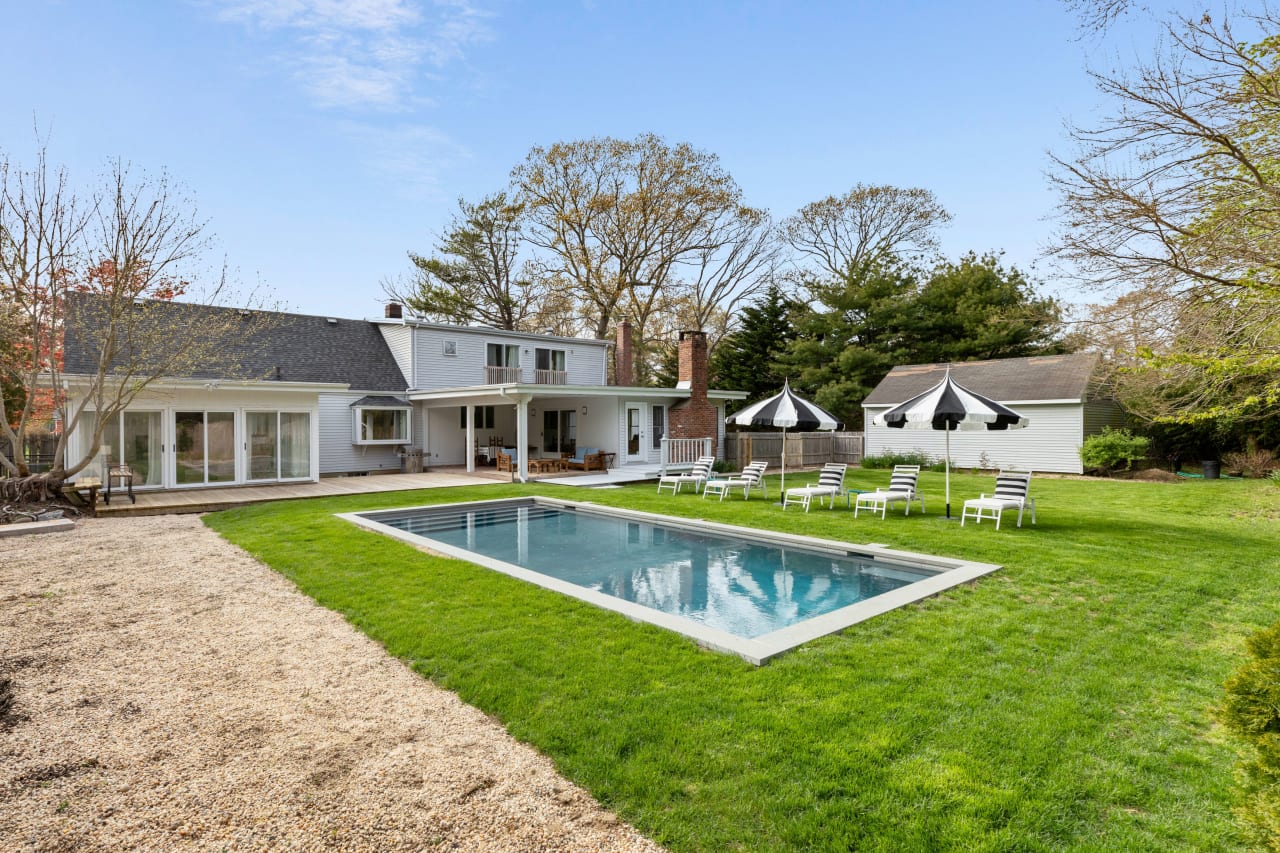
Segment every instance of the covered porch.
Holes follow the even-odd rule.
[[[582,473],[605,476],[616,470],[636,479],[655,478],[665,463],[681,464],[670,456],[669,414],[672,407],[688,398],[688,389],[512,384],[408,392],[407,397],[415,407],[415,422],[421,424],[421,445],[429,467],[457,465],[470,473],[481,470],[501,452],[504,465],[510,457],[510,476],[519,481],[579,480]],[[582,457],[599,453],[597,464],[573,477],[558,464],[563,457]],[[713,436],[698,437],[698,449],[714,443]]]

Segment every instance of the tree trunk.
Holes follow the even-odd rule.
[[[61,492],[62,475],[42,474],[0,479],[0,502],[21,504],[44,504],[54,502],[66,502]]]

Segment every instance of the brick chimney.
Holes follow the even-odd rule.
[[[690,398],[671,407],[669,416],[671,438],[699,438],[711,436],[714,453],[718,438],[719,426],[717,408],[707,400],[708,365],[707,340],[703,331],[681,331],[679,335],[678,352],[678,377],[677,388],[690,390]]]
[[[402,319],[403,315],[402,305],[398,302],[390,302],[385,305],[385,318],[390,319]]]
[[[624,320],[617,325],[616,334],[615,359],[615,385],[627,387],[634,385],[633,329],[629,320]]]
[[[688,330],[679,332],[678,357],[678,379],[677,388],[689,389],[691,393],[691,400],[705,401],[707,389],[707,340],[704,332]]]

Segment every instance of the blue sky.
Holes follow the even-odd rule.
[[[86,184],[115,156],[149,171],[166,170],[190,190],[218,243],[212,266],[224,256],[245,287],[261,287],[284,307],[306,313],[370,316],[380,313],[381,280],[408,273],[407,250],[428,253],[460,196],[473,200],[500,187],[531,146],[598,135],[629,137],[648,131],[716,153],[750,202],[782,218],[804,204],[864,182],[926,187],[955,217],[942,236],[945,254],[1004,249],[1007,260],[1029,269],[1051,233],[1054,198],[1044,177],[1048,149],[1066,150],[1063,119],[1087,120],[1099,103],[1085,72],[1087,44],[1076,40],[1075,22],[1057,0],[1009,2],[567,2],[516,0],[172,0],[117,2],[29,0],[5,9],[5,50],[0,53],[0,150],[27,164],[36,146],[32,120],[49,136],[50,157]],[[1036,272],[1054,290],[1051,271],[1041,262]]]

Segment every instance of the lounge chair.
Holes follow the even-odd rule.
[[[906,505],[904,515],[909,515],[911,501],[919,502],[921,514],[925,512],[923,495],[918,491],[917,485],[920,469],[919,465],[900,465],[893,468],[889,488],[859,494],[856,498],[854,513],[856,518],[860,509],[864,508],[881,514],[882,520],[886,517],[888,506],[901,501]]]
[[[497,471],[514,471],[517,452],[517,448],[503,448],[497,451],[496,459]]]
[[[758,488],[767,499],[767,492],[763,476],[768,462],[754,462],[747,465],[741,473],[727,478],[708,479],[703,489],[703,499],[713,493],[718,494],[722,502],[726,493],[733,489],[742,488],[744,500],[749,499],[750,490]]]
[[[709,478],[711,469],[715,462],[715,456],[704,456],[697,459],[691,471],[678,474],[665,475],[660,477],[657,490],[659,494],[665,488],[670,488],[674,495],[678,493],[684,484],[692,484],[696,493]]]
[[[813,498],[818,498],[821,506],[828,497],[831,503],[830,508],[834,508],[835,498],[844,490],[844,479],[848,466],[842,463],[827,463],[821,471],[817,485],[787,489],[783,499],[783,510],[791,503],[800,503],[807,512]]]
[[[1032,473],[1028,471],[1001,471],[997,474],[995,491],[990,495],[982,493],[978,499],[971,499],[964,502],[961,519],[962,527],[967,518],[972,517],[979,525],[983,518],[995,520],[998,531],[1003,510],[1018,509],[1017,527],[1021,527],[1024,509],[1029,505],[1032,513],[1032,524],[1036,523],[1035,499],[1028,496]]]

